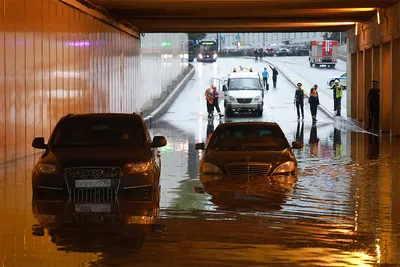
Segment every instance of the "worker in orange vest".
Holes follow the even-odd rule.
[[[213,118],[214,106],[217,111],[220,117],[220,118],[224,116],[221,112],[219,106],[219,94],[216,89],[217,89],[215,85],[212,85],[212,90],[211,92],[210,88],[207,88],[205,93],[206,99],[207,104],[208,118]]]

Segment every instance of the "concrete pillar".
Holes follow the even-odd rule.
[[[357,61],[357,116],[357,120],[362,121],[363,119],[363,95],[364,89],[363,91],[364,77],[363,67],[364,65],[364,51],[360,51],[358,52]]]
[[[391,112],[390,119],[391,117],[390,129],[391,127],[391,135],[398,137],[400,136],[400,95],[400,39],[392,40],[391,53],[391,72],[390,70],[391,83],[389,88],[391,88],[390,100]],[[388,103],[390,102],[385,102]]]
[[[363,119],[364,125],[368,125],[368,91],[369,91],[372,80],[372,48],[370,49],[365,50],[364,57],[364,77],[363,98]]]
[[[348,82],[347,90],[349,91],[347,96],[350,96],[350,101],[348,101],[348,114],[350,114],[350,118],[357,119],[357,98],[358,94],[357,93],[358,89],[357,86],[358,78],[357,53],[353,53],[349,58],[350,58],[350,69],[348,66],[348,70],[350,70],[350,75],[346,75],[348,76],[347,84]]]
[[[381,46],[377,46],[372,48],[372,80],[376,80],[380,82],[381,80]],[[372,86],[372,83],[370,83],[370,86]]]
[[[381,70],[380,97],[381,95],[380,104],[380,128],[383,133],[390,133],[390,116],[391,110],[390,112],[391,95],[390,97],[391,91],[391,50],[391,42],[387,42],[382,45],[381,54]]]

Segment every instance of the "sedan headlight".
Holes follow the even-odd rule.
[[[229,96],[229,100],[231,101],[235,101],[235,98],[233,96]]]
[[[198,55],[201,60],[203,58],[202,54],[200,54]]]
[[[47,164],[38,164],[37,168],[38,172],[48,174],[52,174],[57,173],[57,170],[55,165]]]
[[[275,169],[273,174],[281,174],[293,172],[295,169],[295,163],[292,161],[288,161],[282,164],[281,164]]]
[[[210,173],[219,174],[223,174],[223,171],[218,167],[211,163],[205,162],[204,161],[202,168],[203,173]]]
[[[151,162],[144,162],[142,163],[130,163],[125,165],[125,170],[126,170],[128,174],[136,174],[145,172],[149,170],[150,170],[151,166],[152,166]]]

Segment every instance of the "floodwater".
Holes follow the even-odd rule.
[[[185,90],[163,120],[151,126],[151,135],[165,135],[169,144],[161,150],[162,168],[160,198],[159,202],[142,202],[117,199],[108,206],[97,205],[98,212],[84,212],[84,207],[77,208],[74,202],[67,199],[32,200],[30,177],[35,156],[1,166],[0,187],[0,254],[2,266],[245,266],[400,266],[400,139],[371,135],[339,119],[333,120],[319,113],[319,123],[312,125],[308,113],[304,122],[297,122],[290,99],[277,101],[286,95],[285,81],[274,91],[268,92],[267,109],[263,118],[253,120],[278,121],[289,141],[302,140],[305,146],[295,152],[299,165],[297,176],[279,180],[212,181],[199,176],[198,166],[202,153],[194,149],[195,143],[203,142],[220,122],[217,118],[209,122],[204,116],[201,105],[196,109],[187,108],[198,100],[205,86],[201,77],[196,76],[189,86],[190,94]],[[228,64],[221,61],[215,70],[215,64],[204,65],[201,74],[206,75],[207,71],[214,72]],[[245,120],[250,118],[233,118],[232,121]]]

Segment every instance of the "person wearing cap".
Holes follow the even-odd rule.
[[[219,106],[219,94],[216,89],[218,88],[214,85],[212,85],[212,92],[211,90],[209,98],[212,99],[212,103],[210,108],[209,117],[213,117],[214,108],[216,109],[220,117],[220,118],[224,116],[221,112]]]
[[[380,101],[380,97],[379,82],[375,80],[372,81],[373,87],[369,90],[368,94],[368,98],[369,118],[369,125],[368,129],[372,129],[377,130],[379,129],[379,121]]]
[[[301,110],[302,119],[304,119],[304,91],[302,88],[302,83],[298,82],[300,83],[297,83],[297,87],[298,87],[295,92],[294,100],[294,104],[296,105],[298,119],[300,119],[300,112]]]
[[[317,120],[317,117],[316,119],[317,113],[317,108],[320,103],[319,102],[319,98],[317,88],[318,90],[318,85],[316,84],[311,88],[309,96],[309,102],[311,114],[313,122],[314,124]]]
[[[269,90],[268,85],[268,80],[269,74],[267,69],[265,66],[263,73],[262,71],[263,81],[263,85],[266,90]]]
[[[333,90],[334,109],[335,112],[336,110],[336,116],[341,116],[341,100],[343,96],[343,87],[338,79],[336,79],[331,89]]]

